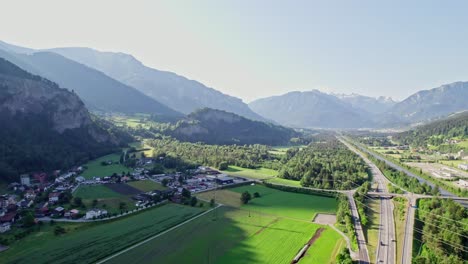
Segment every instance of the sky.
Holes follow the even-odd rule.
[[[354,93],[371,96],[390,96],[399,101],[420,90],[433,88],[451,82],[468,80],[468,1],[336,1],[214,0],[121,1],[117,0],[81,1],[45,0],[38,1],[10,0],[0,0],[3,12],[0,18],[0,40],[17,45],[33,48],[46,48],[72,46],[89,47],[104,51],[122,52],[131,54],[146,65],[157,69],[170,71],[201,82],[224,93],[242,98],[246,103],[258,98],[283,94],[290,91],[318,89],[322,91],[347,94]]]

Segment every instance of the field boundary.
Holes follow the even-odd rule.
[[[195,216],[192,218],[185,220],[185,221],[162,232],[152,236],[146,239],[116,253],[102,260],[96,262],[97,264],[101,264],[106,262],[124,253],[142,245],[150,241],[167,233],[196,219],[207,214],[212,211],[222,206],[223,205],[219,205],[214,208],[213,208]]]

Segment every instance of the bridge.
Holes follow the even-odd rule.
[[[404,193],[403,194],[395,193],[374,192],[369,192],[366,194],[370,197],[374,197],[377,198],[381,197],[382,198],[389,198],[398,197],[409,198],[418,199],[429,198],[446,199],[450,199],[460,201],[468,201],[468,197],[444,196],[426,195],[422,194]]]

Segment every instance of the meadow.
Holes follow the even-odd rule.
[[[163,206],[143,211],[138,214],[107,222],[70,224],[58,223],[53,224],[66,227],[67,233],[59,236],[55,236],[52,228],[49,224],[40,231],[12,244],[8,250],[0,253],[0,262],[7,263],[93,263],[103,258],[131,245],[163,231],[204,211],[203,209],[195,207],[190,207],[172,204],[168,204]]]
[[[114,173],[120,174],[123,172],[128,173],[130,169],[118,163],[120,158],[120,154],[111,154],[104,156],[89,162],[84,165],[87,169],[80,175],[87,179],[92,179],[92,177],[101,177],[110,176]],[[113,164],[103,166],[100,162],[107,161],[118,162]]]
[[[143,181],[138,181],[128,182],[127,184],[143,192],[147,192],[155,190],[166,190],[167,188],[160,184],[156,182],[149,180],[141,180]]]
[[[279,173],[275,170],[265,168],[251,169],[230,165],[227,170],[222,171],[223,173],[235,176],[244,177],[254,179],[267,179],[275,177]]]
[[[245,186],[198,194],[198,198],[209,199],[215,196],[217,201],[225,205],[160,237],[111,259],[108,263],[152,263],[156,258],[161,263],[290,263],[299,250],[305,245],[314,234],[317,229],[324,226],[312,223],[311,221],[317,212],[336,212],[337,202],[332,198],[293,193],[288,193],[258,185],[254,186]],[[314,257],[301,263],[322,263],[323,259],[332,260],[343,244],[343,239],[333,229],[325,232],[314,244],[316,248],[311,251]],[[253,199],[246,205],[240,205],[240,194],[245,191],[259,192],[262,197]]]
[[[334,259],[330,256],[336,256],[346,244],[345,240],[336,231],[329,227],[325,227],[327,228],[322,232],[320,237],[316,241],[308,250],[304,256],[300,261],[299,264],[328,263],[334,263]]]
[[[105,185],[81,185],[73,194],[74,197],[78,197],[82,198],[83,204],[89,209],[94,207],[98,208],[105,209],[110,213],[120,213],[120,211],[132,210],[136,208],[135,201],[132,200],[130,195],[123,195],[116,192],[112,190]],[[124,209],[120,209],[121,203],[125,203]],[[95,206],[93,206],[93,201],[96,200],[97,202]]]

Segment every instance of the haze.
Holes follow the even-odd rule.
[[[459,25],[468,25],[467,4],[462,1],[441,2],[421,1],[384,3],[372,1],[349,2],[345,1],[295,1],[294,5],[278,1],[155,1],[124,2],[104,1],[3,1],[0,32],[5,41],[20,45],[37,48],[48,48],[62,46],[85,46],[107,51],[118,51],[132,54],[147,65],[158,69],[172,71],[196,80],[230,95],[237,96],[248,102],[254,99],[297,90],[319,89],[323,91],[341,93],[356,93],[373,96],[387,95],[399,100],[421,89],[428,89],[446,83],[466,80],[468,49],[468,28]]]

